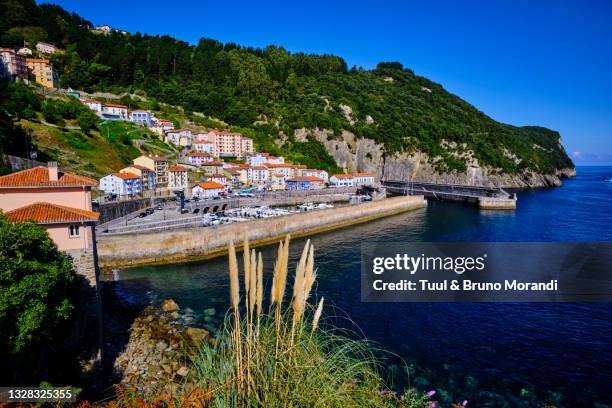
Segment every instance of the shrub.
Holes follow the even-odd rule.
[[[49,345],[60,339],[62,335],[60,328],[68,322],[74,309],[74,296],[76,292],[76,279],[71,267],[71,263],[63,254],[58,251],[54,243],[44,229],[32,223],[10,223],[4,215],[0,214],[0,350],[9,354],[18,354],[25,355],[42,344]]]

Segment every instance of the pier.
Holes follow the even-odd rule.
[[[226,254],[230,239],[239,243],[246,232],[252,246],[257,246],[276,243],[290,233],[292,237],[306,236],[349,226],[401,213],[426,207],[428,202],[421,196],[402,196],[343,207],[334,208],[229,224],[219,225],[203,228],[185,228],[162,231],[140,232],[98,235],[98,255],[101,268],[113,268],[155,264],[165,264],[206,259]]]
[[[420,182],[392,180],[388,180],[381,182],[390,195],[420,195],[430,199],[445,201],[463,202],[475,205],[482,209],[491,210],[512,210],[516,209],[516,196],[500,188],[495,188],[476,186]]]

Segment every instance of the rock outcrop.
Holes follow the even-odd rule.
[[[121,379],[121,384],[134,389],[144,396],[148,396],[168,392],[176,395],[185,385],[195,381],[195,371],[188,357],[189,353],[199,346],[204,342],[214,342],[209,332],[201,328],[185,327],[180,317],[175,317],[179,306],[170,299],[163,302],[165,306],[172,305],[170,313],[151,307],[146,308],[134,321],[131,326],[129,340],[124,350],[117,358],[114,365],[115,371]]]
[[[384,146],[371,139],[359,138],[354,134],[346,130],[338,137],[334,137],[332,130],[311,129],[297,129],[296,134],[296,139],[305,139],[308,134],[314,136],[319,142],[323,144],[327,151],[335,160],[338,166],[347,172],[374,172],[377,179],[388,179],[421,181],[510,188],[530,188],[560,186],[562,178],[575,177],[575,168],[570,168],[557,170],[554,174],[540,174],[533,172],[526,172],[522,174],[507,174],[488,166],[482,166],[469,152],[462,154],[467,163],[467,170],[462,173],[441,173],[435,169],[434,160],[423,152],[385,154]]]

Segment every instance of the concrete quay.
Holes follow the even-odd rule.
[[[225,254],[230,240],[240,243],[246,231],[252,246],[259,246],[273,243],[289,234],[295,237],[307,236],[425,207],[427,203],[423,196],[402,196],[348,206],[229,224],[200,228],[189,228],[168,231],[98,236],[98,253],[100,267],[106,269],[155,264],[167,264],[212,258]]]

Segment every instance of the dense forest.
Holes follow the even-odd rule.
[[[545,174],[573,165],[560,144],[560,136],[557,132],[539,127],[517,127],[498,123],[463,100],[397,62],[382,62],[373,70],[351,67],[339,56],[290,53],[281,47],[251,48],[204,38],[195,45],[167,36],[115,32],[104,34],[91,31],[92,23],[51,3],[38,5],[33,0],[0,0],[0,46],[17,47],[26,42],[48,41],[62,48],[52,59],[59,72],[62,86],[89,91],[144,92],[149,98],[182,106],[186,112],[198,111],[250,131],[258,147],[273,152],[281,148],[274,143],[280,132],[289,136],[281,150],[309,162],[333,160],[313,137],[301,143],[293,138],[294,129],[331,129],[337,137],[343,129],[384,144],[386,154],[419,150],[440,159],[440,171],[464,171],[467,164],[460,154],[471,149],[479,162],[508,173],[530,170]],[[455,154],[444,147],[444,141],[456,143]],[[352,108],[352,115],[343,114],[342,104]]]

